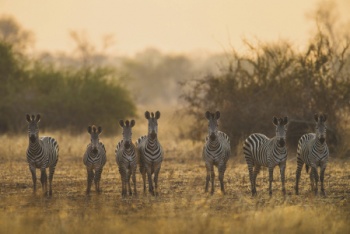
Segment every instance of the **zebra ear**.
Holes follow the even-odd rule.
[[[40,122],[41,115],[39,114],[37,114],[36,119],[35,119],[37,123]]]
[[[156,111],[155,116],[156,119],[159,119],[160,117],[160,112],[158,111]]]
[[[135,123],[135,120],[131,120],[130,125],[130,127],[134,127]]]
[[[278,125],[278,121],[277,117],[273,116],[273,123],[276,127]]]
[[[29,114],[26,114],[26,118],[27,122],[30,122],[31,120],[31,118]]]
[[[319,115],[317,114],[319,113],[315,113],[314,116],[315,121],[318,122]]]
[[[217,110],[215,114],[215,118],[217,121],[220,117],[220,112],[218,111]]]
[[[209,111],[206,111],[205,116],[208,120],[210,120],[211,114]]]
[[[98,126],[98,130],[97,133],[100,134],[101,134],[102,130],[102,127],[100,126]]]
[[[323,121],[324,123],[327,119],[327,115],[325,113],[323,116]]]
[[[124,127],[125,125],[123,120],[119,120],[119,123],[121,127]]]
[[[88,128],[87,129],[89,134],[91,134],[92,130],[92,126],[88,126]]]
[[[286,125],[288,122],[288,117],[286,115],[283,120],[283,125]]]
[[[145,117],[146,119],[150,119],[150,112],[148,111],[145,112]]]

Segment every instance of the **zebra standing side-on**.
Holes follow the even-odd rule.
[[[208,135],[205,140],[205,144],[203,148],[202,156],[205,162],[207,175],[206,176],[206,181],[205,192],[208,192],[209,181],[211,180],[211,194],[215,193],[214,192],[214,179],[215,175],[214,170],[214,164],[218,169],[219,177],[221,189],[222,193],[225,194],[224,183],[223,181],[226,168],[226,165],[231,153],[230,140],[228,136],[224,133],[218,130],[218,120],[220,117],[220,112],[218,111],[215,113],[210,113],[208,110],[205,115],[209,122],[208,127]]]
[[[251,186],[252,196],[256,195],[256,179],[259,172],[261,168],[261,166],[268,167],[269,173],[269,194],[272,195],[272,191],[273,171],[275,166],[278,165],[280,169],[281,178],[282,186],[282,191],[285,196],[286,191],[285,188],[285,172],[287,156],[286,140],[286,136],[288,117],[280,118],[273,117],[273,123],[276,127],[276,136],[270,139],[266,136],[262,134],[258,133],[251,134],[245,141],[243,145],[243,151],[248,167]]]
[[[137,150],[139,155],[140,171],[142,175],[144,187],[144,193],[146,190],[146,173],[147,173],[149,188],[149,192],[153,195],[157,195],[158,191],[158,176],[161,168],[161,164],[163,160],[164,155],[162,147],[158,139],[158,120],[160,117],[160,112],[151,113],[147,111],[145,113],[145,117],[148,121],[148,135],[143,136],[138,139],[136,143]],[[153,188],[152,175],[154,172],[154,186]]]
[[[27,114],[26,119],[28,123],[28,127],[29,145],[26,153],[30,171],[31,171],[33,183],[33,188],[34,194],[36,191],[36,168],[40,169],[41,173],[41,177],[40,179],[44,195],[52,195],[52,182],[55,169],[58,159],[59,151],[59,147],[57,142],[54,138],[45,136],[39,138],[39,123],[41,118],[40,114],[35,115],[31,115]],[[47,177],[46,168],[49,168],[49,193],[47,187]]]
[[[130,179],[132,175],[132,179],[134,187],[134,195],[137,196],[136,185],[136,179],[137,159],[138,161],[136,149],[134,144],[132,141],[132,128],[135,124],[135,120],[127,121],[120,120],[119,123],[123,130],[123,139],[117,145],[115,151],[116,159],[121,177],[122,183],[122,195],[124,198],[127,194],[127,187],[129,191],[129,195],[132,195]]]
[[[92,125],[93,126],[88,126],[87,130],[91,137],[91,143],[87,145],[87,147],[83,158],[83,162],[86,167],[87,171],[87,186],[86,193],[89,195],[92,183],[94,179],[96,192],[101,192],[100,187],[100,180],[104,165],[106,164],[106,152],[105,147],[103,143],[99,141],[99,136],[102,132],[102,128]]]
[[[326,141],[326,128],[325,121],[327,120],[327,116],[324,114],[315,114],[314,118],[316,122],[316,128],[315,133],[311,133],[305,134],[299,139],[297,151],[297,159],[296,182],[295,191],[298,196],[299,192],[298,187],[302,168],[305,162],[306,166],[306,172],[308,172],[310,166],[311,168],[310,178],[312,190],[317,194],[318,192],[318,184],[319,176],[317,170],[318,167],[320,167],[320,171],[321,191],[322,195],[326,195],[324,188],[324,175],[328,160],[329,154],[329,150]]]

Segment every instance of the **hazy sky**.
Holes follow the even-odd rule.
[[[35,49],[54,52],[71,50],[75,45],[69,35],[69,31],[85,32],[89,39],[96,45],[101,45],[103,35],[114,34],[115,43],[111,51],[123,55],[130,55],[149,47],[155,47],[164,52],[187,53],[198,50],[213,52],[221,52],[225,49],[229,49],[231,45],[237,48],[242,46],[242,38],[252,39],[257,38],[264,41],[271,41],[281,39],[287,39],[296,45],[302,45],[307,39],[313,25],[311,21],[307,19],[306,14],[314,9],[319,0],[0,0],[0,15],[12,15],[26,29],[33,31],[35,35]],[[337,0],[340,10],[350,9],[349,0]]]

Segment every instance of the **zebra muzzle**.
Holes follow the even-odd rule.
[[[97,148],[93,148],[92,151],[94,154],[97,154],[98,152]]]
[[[281,147],[285,146],[285,140],[283,138],[279,140],[279,146]]]
[[[29,138],[32,143],[35,142],[36,138],[35,135],[30,135],[30,137]]]
[[[323,144],[325,141],[325,137],[321,137],[320,139],[320,143]]]

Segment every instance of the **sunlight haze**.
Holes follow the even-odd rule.
[[[187,1],[179,0],[169,0],[165,1],[157,0],[134,0],[130,1],[112,0],[99,1],[95,0],[65,0],[57,1],[35,0],[28,1],[18,0],[0,0],[1,15],[13,16],[23,28],[30,30],[35,34],[35,49],[41,51],[69,51],[75,46],[69,35],[70,31],[84,32],[95,45],[101,45],[103,35],[113,35],[115,41],[111,52],[121,55],[130,55],[149,47],[157,48],[164,52],[175,53],[189,53],[194,51],[217,52],[228,50],[232,46],[238,49],[242,46],[242,38],[272,41],[286,39],[295,45],[302,45],[307,40],[312,23],[307,19],[306,14],[314,9],[319,1],[315,0],[306,1],[302,0],[291,1],[269,0],[264,1],[248,0],[229,0],[207,1],[191,0]],[[338,0],[339,9],[344,9],[341,4],[349,5],[345,0]]]

